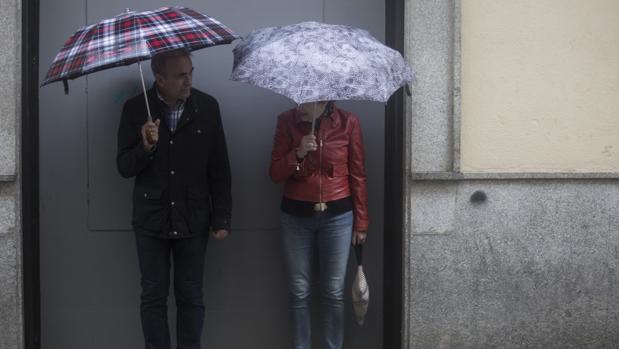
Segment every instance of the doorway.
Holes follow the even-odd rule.
[[[40,288],[40,342],[46,348],[132,348],[141,346],[138,312],[139,278],[134,242],[129,223],[131,182],[121,179],[116,173],[114,161],[116,129],[122,101],[139,92],[136,66],[129,66],[96,74],[70,82],[71,93],[65,96],[60,85],[51,85],[29,94],[39,93],[38,148],[29,154],[38,157],[39,188],[34,196],[38,198],[38,227],[24,229],[25,234],[38,235]],[[211,241],[207,255],[206,290],[207,315],[204,338],[209,348],[287,348],[288,339],[285,285],[278,247],[276,214],[282,189],[268,180],[267,168],[276,114],[294,106],[290,101],[271,92],[229,81],[233,44],[194,52],[195,86],[215,96],[220,102],[233,170],[233,235],[224,242]],[[383,207],[394,206],[383,201],[383,193],[388,193],[392,182],[384,180],[386,154],[395,155],[385,147],[392,146],[385,134],[385,108],[372,103],[355,102],[338,104],[360,116],[364,131],[372,224],[365,259],[372,289],[372,304],[365,328],[353,324],[349,300],[347,306],[346,348],[396,348],[383,345],[383,325],[390,322],[383,317],[383,278],[392,284],[401,274],[383,276],[384,260],[395,256],[383,256]],[[382,41],[385,37],[385,16],[374,15],[394,10],[388,3],[364,0],[355,2],[354,12],[345,4],[335,1],[271,1],[254,6],[252,1],[222,2],[205,5],[196,1],[183,4],[216,17],[242,35],[254,28],[312,20],[353,25],[367,29]],[[40,31],[37,49],[40,53],[39,78],[44,74],[48,64],[67,36],[80,26],[122,12],[126,6],[118,1],[104,3],[67,0],[40,1]],[[155,8],[158,4],[141,1],[139,10]],[[239,16],[237,8],[246,9],[247,17]],[[348,285],[353,274],[351,257]],[[392,308],[395,300],[390,297],[386,304]]]

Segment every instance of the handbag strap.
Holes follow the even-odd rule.
[[[354,247],[357,263],[358,266],[360,266],[363,264],[362,257],[363,249],[363,245],[359,244],[356,244]]]

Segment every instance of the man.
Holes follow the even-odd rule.
[[[157,55],[150,61],[156,84],[146,93],[153,117],[153,122],[147,121],[147,111],[144,96],[140,95],[129,100],[124,105],[118,132],[117,168],[123,177],[135,177],[132,224],[134,228],[141,276],[141,321],[147,349],[170,349],[167,308],[171,259],[174,267],[174,287],[177,309],[177,349],[199,349],[204,318],[204,308],[202,286],[205,254],[210,228],[215,239],[222,240],[229,234],[231,213],[230,170],[225,139],[218,104],[214,98],[191,87],[193,68],[189,52],[178,50]]]

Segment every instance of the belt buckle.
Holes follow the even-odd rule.
[[[314,206],[314,211],[319,212],[324,212],[327,208],[327,204],[323,202],[319,202],[321,203],[315,203]]]

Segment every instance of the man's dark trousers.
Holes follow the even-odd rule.
[[[136,242],[141,274],[141,285],[142,289],[140,311],[143,331],[147,349],[170,349],[170,338],[168,324],[167,301],[170,285],[170,266],[173,257],[174,275],[174,291],[177,308],[177,335],[178,349],[200,349],[200,337],[203,329],[205,307],[203,301],[203,279],[205,255],[208,238],[208,232],[191,237],[176,239],[165,239],[136,232]]]

